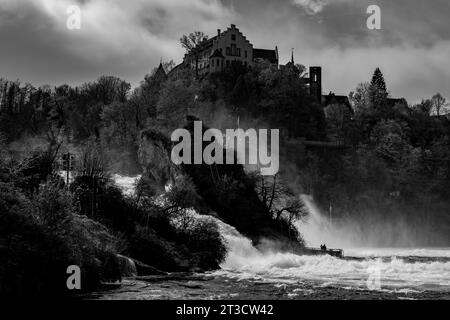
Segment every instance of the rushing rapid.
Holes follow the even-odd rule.
[[[211,216],[196,216],[202,219],[211,219],[216,221],[228,248],[227,258],[221,265],[221,270],[208,274],[206,278],[211,280],[211,288],[204,291],[205,298],[221,298],[213,294],[210,290],[231,290],[230,298],[238,296],[233,290],[242,292],[252,284],[259,289],[263,283],[267,288],[262,298],[271,297],[272,291],[281,286],[290,286],[291,292],[285,296],[291,298],[298,295],[300,290],[318,293],[319,299],[324,293],[340,294],[343,299],[349,296],[341,291],[352,293],[362,290],[384,294],[396,294],[400,293],[409,297],[414,294],[420,298],[423,291],[426,298],[430,295],[448,296],[450,292],[450,248],[363,248],[351,247],[347,242],[343,247],[339,242],[341,235],[338,230],[333,230],[314,205],[313,201],[308,196],[301,196],[309,210],[311,218],[299,227],[308,245],[319,246],[324,241],[332,248],[336,242],[344,251],[345,257],[341,259],[327,255],[301,256],[290,253],[280,253],[266,248],[262,251],[255,248],[250,240],[241,234],[233,227]],[[135,178],[114,176],[116,182],[128,195],[133,193]],[[184,298],[184,292],[175,298]]]
[[[346,249],[346,258],[340,259],[328,255],[310,256],[301,256],[288,253],[268,252],[261,252],[252,246],[251,241],[238,233],[233,227],[220,223],[222,233],[228,245],[229,251],[228,257],[216,274],[237,279],[258,280],[275,283],[293,283],[305,280],[312,280],[322,285],[336,285],[358,289],[391,290],[411,290],[420,291],[427,290],[446,291],[450,290],[450,249],[365,249]],[[371,286],[370,281],[379,275],[379,287]]]
[[[283,253],[270,251],[262,252],[252,246],[251,241],[240,234],[237,230],[230,226],[218,221],[222,233],[228,245],[229,253],[227,258],[218,274],[240,279],[257,279],[269,282],[276,282],[293,283],[304,280],[310,280],[318,282],[322,285],[336,285],[356,289],[424,291],[422,290],[450,291],[450,248],[345,248],[345,258],[341,259],[327,255],[301,256],[289,253]],[[305,201],[312,217],[302,228],[305,239],[308,245],[320,246],[317,233],[323,228],[324,222],[317,210],[310,201]],[[334,241],[328,236],[323,237],[330,241]]]

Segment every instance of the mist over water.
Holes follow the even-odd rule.
[[[439,249],[346,249],[346,258],[340,259],[328,255],[310,256],[302,256],[290,253],[283,253],[269,250],[261,251],[254,247],[249,239],[240,234],[236,229],[212,217],[218,224],[221,232],[227,244],[229,252],[227,258],[221,265],[222,269],[213,274],[220,276],[224,276],[239,280],[250,280],[261,281],[277,285],[281,283],[301,283],[305,281],[313,281],[317,286],[332,285],[356,289],[367,289],[367,283],[371,270],[379,270],[381,290],[392,292],[420,292],[424,290],[441,291],[450,290],[450,250],[445,248]]]
[[[313,247],[319,247],[323,244],[326,244],[328,248],[340,248],[345,249],[350,248],[372,246],[376,246],[376,239],[371,239],[373,243],[368,243],[367,233],[362,233],[360,225],[347,220],[344,224],[335,220],[333,223],[332,213],[325,214],[319,209],[310,195],[303,194],[299,196],[307,208],[308,215],[304,221],[299,221],[296,226],[301,233],[305,240],[307,245]]]
[[[329,285],[334,285],[346,288],[361,289],[367,289],[367,282],[372,271],[377,270],[380,276],[380,286],[379,290],[391,292],[421,292],[425,290],[438,291],[450,291],[450,248],[444,248],[357,248],[353,241],[358,241],[360,235],[348,228],[336,227],[331,223],[329,218],[321,214],[311,197],[302,194],[302,198],[310,214],[310,218],[299,227],[308,245],[315,246],[326,243],[328,247],[334,247],[345,248],[345,259],[340,259],[328,255],[312,256],[301,256],[290,253],[281,253],[269,249],[261,250],[254,247],[249,239],[239,233],[235,228],[215,219],[227,244],[229,252],[227,257],[221,266],[222,270],[216,272],[215,274],[236,279],[254,280],[268,282],[276,285],[282,283],[300,283],[304,281],[318,282],[318,286]]]
[[[322,215],[316,206],[311,196],[303,194],[299,196],[308,210],[308,215],[305,222],[297,222],[297,226],[305,240],[308,246],[316,247],[320,247],[320,245],[325,244],[329,247],[351,247],[351,239],[344,239],[343,234],[337,230],[333,228],[331,219]],[[348,234],[344,237],[347,238]]]
[[[219,276],[237,280],[261,281],[276,286],[285,283],[302,285],[305,281],[313,283],[318,287],[329,286],[337,286],[345,289],[360,290],[367,290],[367,283],[371,270],[379,270],[381,288],[376,290],[392,292],[421,292],[425,290],[432,291],[446,292],[450,291],[450,248],[375,248],[358,246],[361,236],[358,232],[349,227],[341,226],[330,222],[330,218],[320,212],[311,197],[304,195],[300,196],[309,210],[310,216],[308,220],[298,225],[308,245],[317,246],[324,243],[330,248],[345,248],[345,258],[341,259],[327,255],[312,256],[278,252],[265,245],[264,250],[253,246],[251,240],[239,233],[235,228],[212,216],[203,216],[193,213],[197,218],[215,221],[228,249],[227,257],[221,265],[221,269],[212,273],[213,276]],[[133,192],[135,177],[114,176],[114,180],[123,190],[129,194]]]
[[[395,215],[382,218],[378,215],[367,213],[358,220],[347,217],[342,218],[333,216],[332,212],[325,212],[318,207],[311,196],[303,194],[299,196],[308,210],[308,217],[303,221],[298,222],[297,226],[306,241],[307,245],[315,247],[325,244],[330,248],[340,248],[344,249],[355,248],[409,248],[428,247],[430,235],[438,239],[438,234],[429,235],[431,231],[427,230],[421,225],[416,222],[411,222],[402,217],[399,217]]]

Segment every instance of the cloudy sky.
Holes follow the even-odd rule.
[[[32,83],[36,85],[69,83],[74,85],[94,80],[103,74],[120,76],[135,85],[159,63],[160,59],[180,62],[184,52],[178,41],[181,35],[198,29],[213,36],[218,28],[224,29],[233,22],[257,48],[279,48],[282,64],[289,60],[291,48],[295,48],[295,62],[307,65],[322,65],[324,76],[324,92],[333,91],[339,94],[347,94],[360,82],[369,80],[374,68],[378,66],[382,69],[392,96],[404,97],[413,102],[440,92],[450,99],[450,0],[198,0],[0,0],[0,77]],[[369,30],[366,26],[367,8],[371,3],[381,7],[381,30]],[[76,4],[81,8],[82,21],[81,30],[70,30],[66,27],[68,6]]]

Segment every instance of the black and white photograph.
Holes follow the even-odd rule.
[[[0,0],[0,298],[5,299],[44,299],[54,301],[140,300],[161,307],[159,318],[209,318],[258,317],[284,320],[278,302],[296,309],[313,300],[450,300],[450,0]]]

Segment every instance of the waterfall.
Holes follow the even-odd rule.
[[[300,281],[311,280],[326,284],[333,284],[345,286],[365,288],[370,269],[377,268],[382,276],[382,288],[389,288],[393,290],[402,290],[406,288],[416,290],[448,290],[450,286],[450,248],[435,249],[431,248],[397,249],[388,248],[380,249],[355,249],[354,243],[360,244],[361,232],[352,224],[345,224],[330,223],[328,217],[322,214],[310,196],[302,195],[301,197],[309,213],[308,221],[299,223],[297,227],[310,246],[318,246],[325,243],[329,247],[346,248],[346,259],[341,259],[327,255],[313,256],[301,256],[290,253],[282,253],[275,250],[266,249],[262,252],[253,246],[251,240],[238,232],[235,228],[212,216],[200,215],[192,209],[191,214],[200,219],[205,219],[216,223],[228,249],[227,257],[221,265],[221,270],[214,272],[213,275],[231,278],[257,280],[277,285],[284,282],[298,283]],[[116,182],[126,191],[132,193],[134,187],[133,180],[115,176]]]

